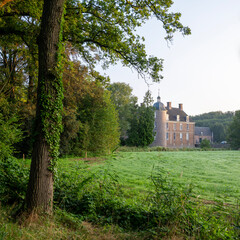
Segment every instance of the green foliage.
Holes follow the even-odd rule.
[[[153,142],[154,138],[153,134],[154,124],[154,110],[151,106],[152,101],[151,96],[149,91],[147,91],[144,100],[144,103],[141,104],[141,106],[136,108],[132,118],[130,122],[130,128],[127,133],[128,133],[127,145],[132,146],[138,146],[145,147],[149,145]]]
[[[21,162],[18,160],[14,158],[8,158],[8,159],[4,161],[0,161],[0,202],[4,204],[16,204],[17,208],[21,206],[24,202],[27,186],[29,174],[29,169],[25,166],[25,162]]]
[[[22,137],[22,133],[21,131],[16,117],[9,118],[4,118],[2,114],[0,112],[0,161],[2,161],[10,157],[14,152],[14,144],[15,144],[20,141]]]
[[[65,159],[60,162],[59,171],[55,179],[56,182],[54,199],[56,208],[55,213],[55,217],[57,221],[72,230],[79,228],[81,220],[86,220],[98,224],[102,224],[106,226],[113,224],[120,226],[123,231],[134,231],[141,232],[146,235],[148,239],[160,239],[162,238],[171,239],[176,237],[186,239],[191,238],[204,240],[211,239],[237,239],[239,235],[238,227],[239,225],[239,209],[233,205],[224,204],[223,201],[213,201],[209,204],[196,198],[191,185],[180,184],[173,180],[168,170],[163,168],[164,156],[161,152],[161,158],[162,162],[161,167],[156,166],[151,170],[152,161],[147,167],[150,171],[141,173],[148,177],[144,182],[146,188],[146,192],[140,191],[135,191],[131,187],[131,195],[127,191],[129,187],[126,183],[124,175],[129,173],[121,171],[121,175],[115,170],[114,165],[123,159],[121,156],[113,156],[113,159],[103,164],[90,166],[82,161],[70,160]],[[0,180],[1,191],[5,187],[5,193],[1,194],[0,199],[5,203],[12,201],[16,199],[21,203],[26,190],[27,176],[28,176],[26,167],[17,160],[10,160],[5,164],[0,163]],[[124,167],[131,168],[134,161],[137,164],[133,166],[135,171],[137,166],[146,166],[151,159],[152,154],[147,153],[147,159],[144,165],[140,159],[135,158],[131,161],[131,154],[128,154],[128,164],[124,163]],[[9,232],[5,228],[0,228],[4,234]],[[169,154],[170,162],[174,161]],[[132,171],[132,175],[137,173]],[[201,153],[205,155],[206,151]]]
[[[125,145],[125,140],[127,136],[127,132],[130,128],[130,121],[132,117],[133,117],[132,112],[137,102],[137,97],[133,96],[132,93],[132,89],[129,85],[125,83],[118,82],[116,83],[112,83],[108,88],[108,89],[111,93],[111,98],[115,106],[118,113],[119,119],[120,132],[121,132],[120,136],[122,145]]]
[[[224,113],[219,111],[217,112],[212,112],[201,114],[202,115],[192,116],[191,118],[196,124],[196,126],[203,127],[209,127],[213,132],[214,142],[218,142],[219,143],[222,141],[226,140],[228,127],[231,122],[233,118],[233,112],[228,112]]]
[[[139,74],[151,76],[156,82],[161,79],[160,71],[162,71],[162,60],[152,56],[148,57],[145,50],[144,42],[144,38],[136,34],[136,29],[153,17],[161,21],[166,32],[166,39],[171,41],[174,32],[179,31],[186,35],[190,34],[190,29],[183,26],[180,22],[181,13],[168,12],[174,2],[170,1],[161,2],[154,0],[149,2],[145,1],[140,3],[132,1],[126,2],[122,0],[113,2],[109,1],[94,1],[94,3],[85,1],[66,1],[66,11],[64,15],[65,20],[63,31],[63,39],[72,43],[79,53],[82,58],[92,66],[96,65],[97,62],[102,61],[105,67],[115,62],[120,59],[125,66],[132,67],[137,70]],[[15,42],[27,44],[28,47],[32,49],[36,46],[36,38],[39,33],[39,29],[41,18],[43,1],[26,1],[22,2],[14,1],[0,9],[0,31],[1,35],[15,35],[19,38],[12,40]]]
[[[211,147],[210,141],[207,139],[203,139],[200,145],[201,149],[210,149]]]
[[[240,147],[240,111],[236,111],[232,121],[229,126],[228,131],[228,139],[230,143],[232,148],[237,149],[239,149]]]
[[[63,104],[64,102],[63,122],[64,130],[61,136],[61,146],[60,151],[62,155],[81,155],[85,156],[90,153],[91,154],[108,153],[114,150],[118,144],[119,140],[118,120],[118,116],[114,106],[110,98],[110,93],[105,89],[108,79],[102,77],[96,72],[89,72],[89,70],[78,62],[80,61],[70,62],[68,58],[65,64],[63,80],[65,90]],[[70,51],[69,47],[66,51]]]
[[[233,209],[224,206],[221,200],[212,205],[206,206],[195,199],[192,193],[192,187],[184,187],[174,182],[169,178],[169,174],[161,168],[155,167],[150,177],[152,184],[148,196],[136,197],[131,196],[132,200],[125,198],[125,192],[120,183],[121,179],[117,174],[105,167],[87,173],[83,164],[79,162],[69,168],[67,172],[60,174],[57,182],[56,197],[56,204],[70,212],[80,216],[84,219],[92,222],[104,224],[118,224],[122,229],[144,231],[149,233],[151,237],[170,237],[175,235],[187,237],[194,237],[197,239],[224,239],[228,237],[232,238],[237,237],[237,231],[232,226],[232,221],[237,224],[233,218],[229,219],[229,213],[236,217],[238,212]]]
[[[119,131],[118,118],[117,113],[113,104],[110,98],[110,93],[105,90],[105,92],[102,87],[95,87],[92,91],[95,95],[86,94],[82,100],[82,101],[78,103],[78,114],[77,116],[81,123],[80,130],[78,137],[78,143],[76,146],[79,150],[88,151],[96,153],[108,153],[114,150],[118,146],[119,140]]]

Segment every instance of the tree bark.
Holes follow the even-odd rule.
[[[38,40],[39,64],[37,100],[36,118],[35,135],[30,173],[30,177],[27,191],[26,200],[27,209],[28,213],[37,212],[35,213],[44,212],[51,214],[53,203],[53,172],[51,168],[51,163],[52,159],[51,152],[51,147],[46,135],[46,126],[44,125],[46,122],[46,114],[57,114],[50,112],[53,110],[46,107],[46,99],[54,106],[55,99],[61,98],[59,90],[54,83],[61,84],[61,80],[56,72],[57,71],[60,38],[62,16],[64,7],[64,0],[44,0],[41,28],[40,34]],[[51,118],[49,119],[50,123],[47,128],[51,134],[51,128],[55,127],[53,123],[51,126]]]

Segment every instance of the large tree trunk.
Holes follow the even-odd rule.
[[[55,146],[55,152],[58,145],[59,139],[52,139],[50,138],[56,134],[56,138],[59,138],[60,126],[55,123],[57,117],[59,121],[61,106],[58,104],[62,102],[61,80],[61,74],[59,74],[59,52],[60,40],[61,24],[64,5],[64,0],[44,0],[43,14],[42,15],[41,29],[38,41],[39,53],[39,64],[38,87],[37,108],[36,119],[35,136],[30,173],[30,177],[28,187],[26,199],[27,209],[29,213],[36,212],[43,212],[52,213],[53,198],[53,176],[52,161],[54,157],[52,151]]]

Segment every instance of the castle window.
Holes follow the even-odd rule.
[[[173,128],[174,126],[174,130],[176,130],[176,124],[175,122]]]
[[[186,133],[186,139],[188,142],[189,138],[189,133]]]
[[[189,130],[189,124],[187,124],[187,130]]]
[[[182,124],[180,124],[180,130],[184,129],[183,128]]]
[[[176,133],[173,134],[173,139],[176,140]]]
[[[180,120],[180,116],[178,115],[177,114],[176,120],[179,121]]]
[[[169,118],[169,115],[167,113],[166,115],[166,119],[168,122]]]
[[[154,125],[154,127],[157,128],[157,125],[155,120]]]
[[[166,133],[166,140],[170,139],[169,138],[169,133]]]
[[[154,115],[155,119],[157,116],[157,112],[155,110]]]
[[[168,127],[168,123],[166,123],[166,129],[168,129],[169,125]]]
[[[182,142],[183,137],[182,133],[180,133],[180,139]]]
[[[186,122],[189,122],[189,116],[186,116]]]

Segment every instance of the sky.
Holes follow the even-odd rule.
[[[171,101],[173,107],[178,107],[178,103],[182,103],[184,111],[189,115],[196,115],[213,111],[233,111],[240,110],[240,0],[175,0],[172,11],[182,12],[181,23],[191,28],[192,34],[189,36],[184,36],[179,33],[175,34],[173,42],[169,44],[164,38],[166,35],[162,27],[161,23],[154,19],[149,20],[142,28],[138,29],[138,34],[144,36],[147,53],[164,59],[164,68],[162,74],[164,78],[159,84],[155,83],[150,85],[150,90],[154,99],[157,99],[159,88],[161,100],[164,104]],[[148,88],[143,79],[134,71],[118,64],[103,72],[110,77],[111,82],[124,82],[129,84],[133,90],[133,95],[137,96],[140,104],[142,101],[143,97]]]

